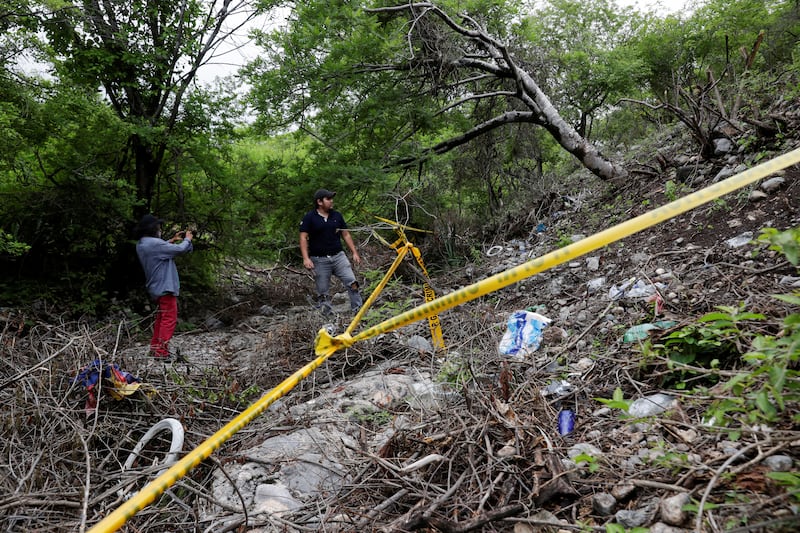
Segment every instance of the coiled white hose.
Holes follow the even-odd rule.
[[[158,476],[178,460],[178,456],[182,449],[184,441],[184,429],[181,423],[177,420],[173,418],[166,418],[153,425],[141,438],[128,457],[122,469],[123,472],[131,468],[145,446],[158,434],[164,431],[170,431],[172,436],[171,440],[170,449],[163,461],[158,464],[163,467],[159,470]],[[118,496],[125,499],[130,497],[129,493],[135,482],[117,491]],[[175,499],[181,503],[170,491],[166,491]]]
[[[123,471],[130,469],[146,444],[162,431],[169,430],[172,435],[170,449],[164,460],[160,464],[164,467],[159,474],[177,461],[179,454],[182,450],[184,439],[184,429],[181,423],[177,419],[171,418],[166,418],[153,425],[141,438],[127,459],[123,467]]]

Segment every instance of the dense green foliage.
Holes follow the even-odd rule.
[[[721,126],[737,123],[739,116],[765,116],[774,102],[796,97],[800,64],[800,7],[790,0],[699,1],[694,10],[663,16],[619,8],[612,0],[534,2],[483,0],[437,3],[447,18],[424,18],[390,2],[296,2],[285,24],[256,35],[263,52],[238,78],[213,87],[199,87],[194,76],[217,44],[229,36],[220,27],[228,14],[210,3],[161,0],[143,5],[110,2],[96,14],[80,3],[11,2],[0,7],[0,57],[5,58],[0,76],[0,297],[6,303],[57,302],[88,313],[105,312],[113,299],[140,293],[141,275],[133,253],[130,229],[139,215],[150,209],[177,226],[198,228],[197,254],[185,262],[187,291],[209,284],[222,257],[234,256],[270,260],[296,261],[296,225],[314,189],[322,186],[340,191],[339,206],[356,226],[372,223],[371,212],[436,231],[430,268],[466,259],[476,238],[513,214],[533,210],[561,192],[558,178],[578,164],[547,131],[532,124],[511,122],[472,132],[479,126],[520,110],[512,81],[477,72],[471,80],[446,61],[476,48],[469,36],[451,31],[448,21],[480,29],[511,52],[514,63],[533,76],[566,123],[613,154],[654,128],[680,121],[689,126],[704,153]],[[47,76],[27,74],[20,57],[50,65]],[[446,143],[466,132],[475,133],[469,142]],[[240,96],[241,81],[250,83],[247,101]],[[280,2],[263,2],[261,8],[267,12]]]

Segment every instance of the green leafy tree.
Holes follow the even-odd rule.
[[[93,90],[100,89],[118,116],[130,125],[125,154],[120,163],[124,173],[130,156],[137,196],[149,210],[162,164],[180,140],[175,138],[181,120],[186,97],[194,85],[198,69],[210,60],[220,43],[257,14],[249,2],[242,1],[157,0],[150,2],[133,1],[43,3],[47,14],[43,22],[53,51],[58,75]]]
[[[448,4],[412,3],[363,9],[349,2],[311,2],[298,5],[285,29],[261,36],[260,43],[268,52],[251,65],[247,71],[253,83],[252,101],[259,114],[256,125],[266,131],[293,126],[317,139],[330,160],[371,162],[370,172],[383,168],[412,168],[431,156],[442,154],[479,139],[484,140],[487,133],[513,125],[540,125],[565,149],[601,178],[608,179],[625,175],[625,171],[601,155],[599,151],[564,120],[534,78],[515,57],[511,32],[515,15],[515,3],[480,1],[460,3],[458,15],[450,15],[457,8]],[[364,184],[362,176],[353,175],[358,187]]]
[[[1,285],[4,302],[29,301],[36,298],[57,298],[63,302],[81,301],[90,308],[113,292],[108,282],[117,287],[126,274],[110,274],[119,266],[117,262],[127,241],[126,222],[135,199],[132,189],[126,182],[113,176],[118,150],[124,147],[126,128],[94,94],[88,95],[71,87],[57,85],[48,88],[42,101],[29,97],[25,112],[18,115],[17,131],[19,142],[14,152],[4,157],[0,178],[0,227],[18,243],[25,243],[26,248],[15,247],[18,253],[0,259],[0,266],[6,274]]]
[[[689,15],[673,15],[660,19],[651,19],[641,30],[637,45],[642,60],[649,70],[648,81],[656,103],[640,102],[655,110],[665,110],[687,126],[706,158],[715,157],[713,139],[724,133],[739,130],[743,106],[753,103],[748,115],[755,115],[756,121],[761,108],[759,100],[766,87],[772,87],[779,79],[784,78],[782,84],[795,88],[794,77],[784,76],[785,65],[776,69],[776,59],[782,56],[776,50],[786,50],[788,34],[797,29],[798,5],[792,1],[736,0],[710,0],[699,4]],[[790,40],[796,43],[796,32]]]
[[[6,31],[0,41],[0,52],[37,59],[52,74],[44,79],[22,76],[24,64],[5,63],[0,76],[0,191],[0,227],[4,231],[5,253],[0,259],[4,277],[3,301],[57,298],[62,305],[84,300],[83,310],[98,310],[114,295],[126,294],[129,289],[141,287],[141,273],[130,239],[130,228],[142,210],[153,210],[174,222],[193,222],[208,235],[221,237],[232,224],[226,224],[236,172],[225,164],[243,108],[235,101],[240,88],[222,83],[212,88],[195,86],[197,70],[213,60],[218,46],[257,12],[249,2],[112,2],[101,3],[35,2],[38,12],[17,1],[6,17],[0,7],[0,23]],[[23,34],[34,38],[15,41],[5,37]]]
[[[590,137],[592,119],[611,107],[620,98],[635,92],[644,82],[647,71],[633,44],[633,38],[645,18],[629,7],[623,9],[611,0],[592,0],[588,2],[571,0],[551,0],[531,13],[524,21],[523,30],[530,42],[527,56],[543,87],[564,116],[573,123],[578,135]]]

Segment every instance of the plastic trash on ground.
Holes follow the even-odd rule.
[[[640,398],[631,403],[628,409],[628,415],[638,418],[658,415],[673,407],[676,403],[676,398],[668,394],[658,393],[646,397]]]
[[[570,433],[574,430],[575,420],[575,413],[571,410],[560,410],[558,417],[558,429],[560,435],[564,436]]]
[[[536,312],[521,310],[512,313],[507,322],[507,328],[499,344],[498,350],[500,354],[516,360],[524,360],[524,358],[537,350],[541,343],[542,331],[552,320]]]
[[[663,283],[657,282],[653,284],[646,281],[635,278],[631,278],[619,285],[614,285],[609,289],[608,298],[611,300],[619,300],[623,298],[634,299],[646,299],[651,297],[659,291],[665,290],[668,286]]]
[[[669,320],[656,321],[658,322],[640,324],[633,326],[627,330],[623,336],[623,342],[628,343],[646,339],[650,331],[654,329],[667,329],[677,324],[677,322]]]
[[[753,238],[753,232],[748,231],[741,234],[735,237],[729,239],[725,241],[726,245],[731,248],[736,248],[744,246],[752,242]]]
[[[83,367],[70,382],[82,385],[87,391],[89,396],[86,402],[85,409],[87,414],[93,412],[97,404],[96,388],[102,379],[103,388],[114,400],[120,400],[138,391],[143,384],[139,379],[117,365],[96,359],[93,362]]]
[[[550,383],[544,388],[541,391],[541,395],[545,397],[551,395],[562,396],[569,393],[573,392],[574,388],[572,384],[565,380],[561,380],[557,381],[554,381]]]

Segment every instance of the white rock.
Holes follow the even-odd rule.
[[[637,418],[659,415],[668,409],[674,406],[676,401],[674,397],[668,394],[658,393],[642,398],[637,399],[629,406],[628,413],[631,416]]]
[[[287,487],[277,483],[275,484],[259,484],[255,491],[253,514],[260,514],[264,513],[271,514],[279,513],[294,510],[301,507],[302,503],[293,498]]]
[[[785,180],[783,177],[776,177],[770,178],[760,184],[760,189],[767,193],[771,193],[776,191],[784,184]]]
[[[660,514],[662,521],[666,523],[666,524],[678,526],[684,523],[687,518],[687,512],[683,510],[683,506],[690,502],[690,498],[688,494],[684,493],[680,493],[671,497],[663,499],[660,504]]]

